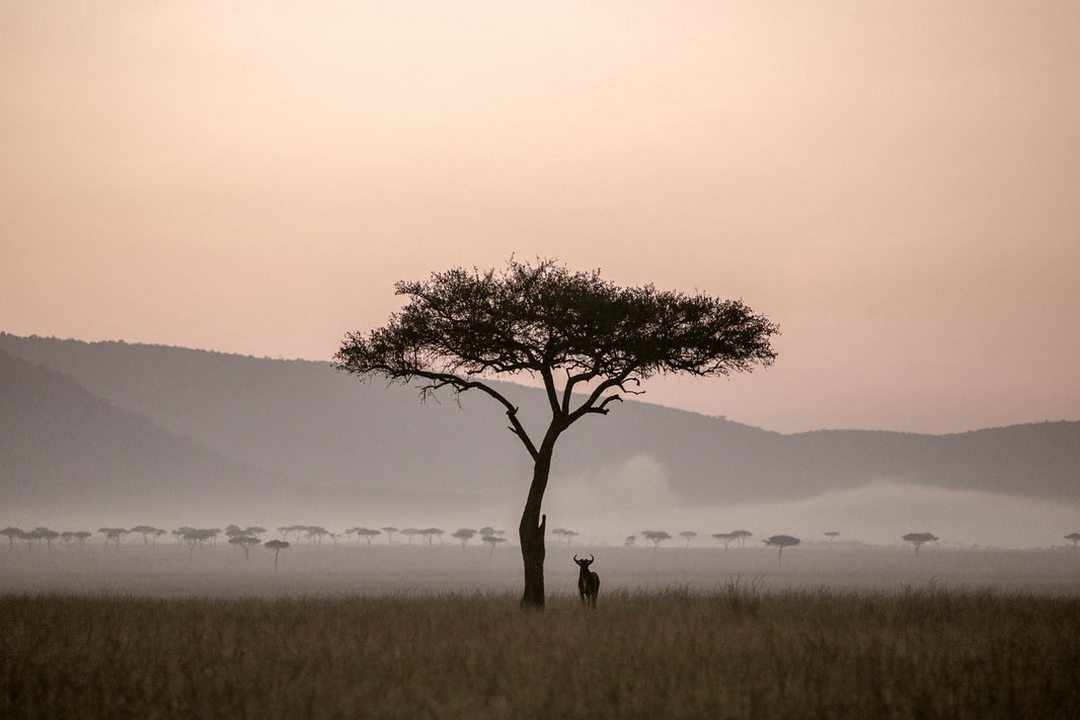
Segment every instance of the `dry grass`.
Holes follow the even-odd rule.
[[[0,716],[7,718],[470,718],[894,718],[1080,718],[1080,598],[951,591],[935,587],[898,593],[810,592],[761,593],[737,584],[717,593],[668,592],[606,595],[597,613],[585,614],[571,597],[555,597],[544,614],[522,614],[508,595],[467,595],[221,600],[54,596],[0,597]]]

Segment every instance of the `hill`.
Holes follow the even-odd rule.
[[[528,458],[508,431],[499,408],[484,397],[462,396],[460,405],[450,396],[421,406],[414,389],[361,382],[336,372],[328,363],[264,359],[181,348],[112,342],[94,343],[0,334],[0,349],[67,377],[72,385],[212,454],[285,484],[401,497],[436,493],[461,504],[518,499],[528,478]],[[957,489],[972,489],[1034,497],[1080,500],[1080,422],[1052,422],[937,436],[895,432],[834,430],[785,435],[728,421],[641,402],[628,402],[606,417],[584,421],[561,440],[553,473],[587,478],[637,456],[651,457],[668,472],[672,492],[687,502],[730,502],[798,498],[883,480]],[[546,405],[541,392],[521,385],[500,384],[501,389],[521,405],[525,422],[541,420]],[[64,413],[64,408],[23,403],[21,409],[43,419]]]

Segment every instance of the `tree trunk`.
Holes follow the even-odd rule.
[[[547,433],[535,459],[533,478],[530,487],[528,497],[519,526],[519,535],[524,567],[524,589],[520,604],[522,609],[543,610],[545,603],[544,575],[546,516],[541,513],[543,497],[549,477],[553,448],[559,432],[553,425]]]

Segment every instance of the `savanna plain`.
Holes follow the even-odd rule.
[[[251,717],[278,718],[636,718],[640,717],[787,718],[1080,717],[1080,556],[1066,548],[1020,551],[925,548],[917,556],[909,549],[838,545],[789,548],[780,566],[769,548],[590,548],[603,581],[598,610],[585,612],[575,595],[574,548],[555,545],[548,549],[548,606],[543,613],[519,611],[515,591],[520,561],[514,548],[443,546],[295,546],[282,552],[277,573],[270,552],[256,547],[247,561],[238,549],[218,546],[195,549],[139,545],[0,552],[0,704],[5,718],[100,718]]]

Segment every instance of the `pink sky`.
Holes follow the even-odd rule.
[[[1080,419],[1080,4],[1073,2],[545,2],[306,2],[300,3],[34,2],[0,3],[0,329],[15,333],[164,343],[272,356],[328,359],[346,331],[379,325],[398,304],[391,283],[455,265],[499,266],[509,257],[555,256],[575,268],[599,267],[614,280],[739,297],[783,326],[778,362],[771,370],[720,381],[656,380],[645,399],[785,431],[845,427],[941,432],[1048,419]]]

